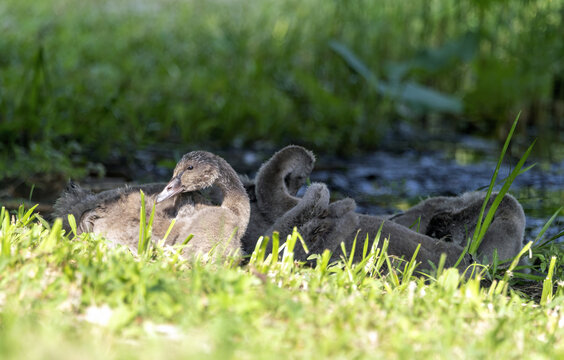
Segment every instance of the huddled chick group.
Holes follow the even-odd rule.
[[[303,147],[291,145],[280,150],[261,166],[253,180],[238,175],[223,158],[205,151],[195,151],[185,154],[177,164],[170,182],[121,188],[93,194],[71,183],[55,204],[55,216],[63,218],[65,228],[69,229],[66,215],[71,214],[76,218],[78,232],[94,232],[102,235],[113,244],[123,244],[136,251],[139,232],[141,201],[140,189],[145,193],[147,217],[155,203],[152,236],[154,240],[163,239],[173,219],[175,223],[165,240],[167,245],[181,244],[189,235],[193,236],[181,253],[187,258],[200,253],[221,250],[221,254],[252,253],[259,238],[278,232],[282,242],[296,227],[306,242],[308,253],[300,246],[295,246],[295,260],[307,261],[310,254],[321,254],[326,248],[332,252],[332,260],[338,260],[343,254],[342,242],[346,253],[356,261],[362,260],[365,240],[370,248],[380,230],[380,239],[389,238],[388,254],[410,259],[421,245],[416,258],[424,269],[438,263],[442,253],[446,255],[446,266],[454,266],[469,238],[473,235],[486,194],[482,192],[470,192],[457,197],[435,197],[425,200],[403,213],[387,217],[380,217],[356,213],[354,200],[349,198],[331,202],[329,190],[324,183],[311,183],[302,198],[296,196],[314,168],[315,156]],[[478,260],[483,263],[491,262],[495,255],[501,260],[512,258],[521,250],[525,226],[524,212],[518,201],[510,195],[505,195],[501,202],[477,252]],[[467,254],[458,267],[464,268],[475,260]],[[486,212],[492,204],[491,199],[486,208]],[[410,228],[416,222],[418,229]]]

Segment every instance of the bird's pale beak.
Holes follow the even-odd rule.
[[[158,195],[156,199],[156,203],[158,203],[170,198],[176,195],[181,192],[182,192],[182,188],[181,183],[179,178],[174,178],[169,182],[163,190]]]

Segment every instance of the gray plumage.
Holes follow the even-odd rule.
[[[393,217],[392,221],[408,227],[417,224],[419,232],[448,242],[452,242],[461,246],[465,246],[468,238],[473,236],[481,209],[486,196],[486,192],[471,192],[455,197],[434,197],[423,201],[403,213]],[[492,262],[496,250],[499,260],[505,260],[514,257],[522,249],[526,220],[522,205],[512,196],[506,193],[495,213],[493,220],[485,234],[484,238],[477,251],[477,258],[484,263]],[[484,212],[484,217],[489,210],[497,193],[493,193]]]
[[[271,226],[288,211],[297,205],[301,198],[294,196],[312,171],[315,158],[311,152],[300,146],[290,145],[277,152],[266,162],[260,167],[254,181],[244,177],[243,181],[251,202],[251,214],[248,228],[242,239],[243,250],[247,253],[252,252],[259,237],[268,233]]]
[[[382,225],[381,239],[390,238],[388,252],[393,255],[411,258],[419,244],[421,245],[417,258],[427,268],[430,262],[437,264],[442,252],[447,255],[447,266],[453,265],[460,255],[468,235],[472,234],[485,194],[481,192],[470,193],[454,198],[432,198],[412,208],[405,213],[387,219],[379,217],[354,213],[355,203],[351,198],[329,204],[329,192],[324,184],[312,184],[301,199],[295,197],[286,184],[292,183],[292,190],[298,190],[313,168],[314,157],[308,150],[294,146],[291,151],[281,150],[262,166],[257,175],[254,186],[257,201],[252,206],[251,225],[254,217],[261,219],[259,227],[245,235],[243,243],[246,252],[252,251],[259,235],[271,235],[273,231],[279,231],[283,240],[296,226],[300,231],[312,253],[320,253],[325,249],[332,250],[334,261],[342,255],[340,243],[344,242],[348,254],[356,236],[357,242],[354,261],[361,259],[364,240],[368,239],[371,245],[378,231]],[[499,258],[504,259],[515,256],[521,248],[525,222],[522,206],[512,197],[507,194],[501,204],[481,246],[478,250],[479,259],[485,262],[491,261],[493,251],[497,251]],[[419,232],[409,228],[420,216],[422,220]],[[296,257],[304,261],[307,255],[296,248]],[[467,255],[460,267],[465,267],[473,260]],[[299,173],[301,177],[288,181],[294,173]],[[292,172],[285,168],[284,164],[291,164]],[[252,185],[247,185],[247,190],[251,189]],[[269,211],[277,216],[269,216]],[[302,154],[310,154],[307,158]]]

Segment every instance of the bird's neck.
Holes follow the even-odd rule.
[[[286,176],[292,172],[293,168],[292,164],[285,162],[275,162],[266,163],[259,171],[256,178],[256,183],[255,190],[259,206],[264,214],[276,218],[282,215],[298,204],[299,199],[289,193],[284,180]]]
[[[250,204],[248,196],[244,187],[236,173],[229,164],[222,159],[219,162],[221,176],[216,180],[216,184],[223,194],[223,200],[221,207],[226,208],[233,212],[238,217],[242,219],[244,218],[248,219],[250,215]]]

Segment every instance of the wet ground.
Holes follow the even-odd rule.
[[[346,157],[318,154],[316,165],[310,180],[324,182],[329,186],[334,199],[351,197],[356,200],[359,212],[373,214],[392,214],[403,210],[430,196],[451,196],[474,190],[487,189],[499,156],[501,144],[472,137],[459,136],[448,141],[438,138],[413,141],[408,138],[395,137],[390,140],[384,139],[379,151]],[[531,159],[528,164],[538,161],[534,168],[518,176],[509,191],[523,204],[527,218],[527,239],[534,239],[546,222],[559,207],[564,205],[564,156],[561,160],[548,161]],[[107,170],[105,177],[84,179],[79,183],[95,191],[99,191],[120,186],[127,182],[141,182],[167,181],[171,175],[175,159],[182,155],[174,146],[164,146],[136,152],[132,161],[117,160],[113,163],[106,164]],[[236,149],[214,151],[224,157],[239,172],[252,177],[262,162],[269,158],[276,149],[265,147],[251,150]],[[502,183],[526,148],[526,143],[522,150],[513,150],[515,157],[507,156],[498,175],[498,184]],[[39,202],[43,213],[48,214],[56,194],[51,192],[44,196],[36,192],[31,203]],[[564,215],[562,211],[544,237],[547,238],[562,231],[564,227]],[[2,203],[19,203],[17,198],[8,200],[0,199]]]
[[[390,214],[405,210],[421,200],[431,196],[452,196],[475,190],[487,190],[496,166],[502,145],[493,142],[470,137],[460,137],[449,142],[430,139],[428,143],[413,143],[405,140],[399,147],[397,141],[382,146],[382,150],[347,158],[317,154],[317,163],[310,180],[326,183],[332,192],[332,198],[353,197],[358,205],[357,211],[370,214]],[[523,205],[527,218],[526,240],[533,240],[557,209],[564,205],[564,160],[547,162],[546,160],[532,159],[525,166],[536,164],[533,168],[517,177],[509,190]],[[507,154],[498,174],[495,189],[499,189],[518,161],[518,157]],[[562,210],[542,239],[548,239],[564,230],[564,212]],[[252,169],[257,169],[263,159],[271,154],[259,156],[254,152],[243,153],[242,161]],[[526,147],[515,156],[521,156]]]
[[[471,164],[463,164],[445,152],[416,152],[408,151],[397,154],[380,151],[349,160],[341,165],[336,161],[326,166],[322,160],[319,168],[312,176],[312,181],[321,181],[327,183],[333,192],[338,192],[338,196],[349,196],[356,200],[359,212],[374,214],[387,214],[405,210],[419,201],[431,196],[452,196],[475,190],[487,190],[498,159],[490,159]],[[518,176],[509,190],[523,205],[527,218],[527,237],[533,240],[546,222],[558,208],[564,205],[564,162],[541,166],[540,163],[532,169]],[[553,236],[564,229],[564,213],[561,212],[545,236]],[[496,189],[501,189],[501,185],[512,169],[511,164],[505,164],[500,168]]]

